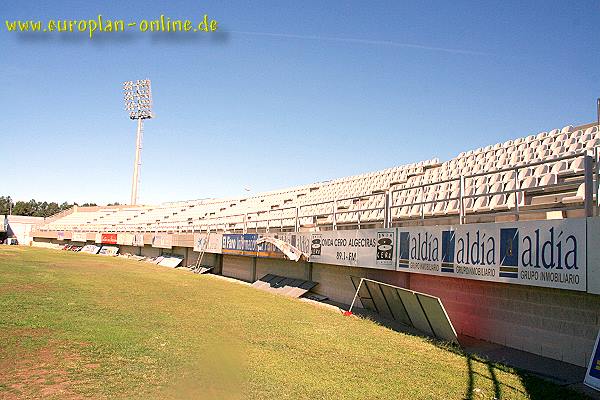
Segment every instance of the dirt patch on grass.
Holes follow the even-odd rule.
[[[52,330],[45,328],[40,328],[25,327],[21,328],[11,328],[5,332],[0,331],[0,340],[5,336],[18,337],[22,337],[37,338],[47,336],[51,334]]]
[[[6,283],[4,284],[0,284],[0,294],[6,293],[17,292],[24,292],[39,291],[43,290],[48,289],[48,285],[37,283]]]
[[[75,400],[85,398],[74,390],[79,383],[68,370],[78,366],[83,362],[82,358],[76,348],[85,344],[61,343],[53,340],[48,345],[17,360],[9,359],[0,360],[0,398],[7,400],[29,398],[50,398]],[[34,334],[41,334],[40,331]]]

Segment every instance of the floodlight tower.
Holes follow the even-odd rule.
[[[138,196],[139,172],[141,165],[141,155],[143,131],[143,120],[153,118],[152,109],[151,80],[147,79],[142,80],[128,81],[123,83],[125,106],[126,111],[128,111],[130,119],[137,120],[136,148],[132,184],[130,205],[136,205]]]

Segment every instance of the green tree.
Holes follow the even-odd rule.
[[[0,196],[0,215],[9,214],[17,215],[43,217],[49,217],[61,212],[69,209],[78,203],[72,203],[64,202],[60,205],[56,202],[51,202],[43,201],[39,202],[34,199],[27,201],[20,201],[14,202],[10,196]],[[97,206],[96,203],[87,202],[82,205],[85,206]],[[115,203],[117,206],[119,203]]]
[[[48,203],[45,201],[43,202],[37,203],[37,208],[33,215],[37,217],[45,217],[46,215]]]
[[[12,209],[14,205],[12,200],[10,196],[0,196],[0,215],[6,215],[10,214]]]
[[[12,212],[13,215],[32,216],[33,216],[36,210],[37,206],[37,202],[33,199],[27,202],[21,201],[17,201],[14,205]]]
[[[46,217],[49,217],[56,214],[60,212],[60,208],[58,204],[55,202],[50,202],[47,207],[46,210]]]

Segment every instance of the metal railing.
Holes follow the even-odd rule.
[[[413,208],[416,206],[420,210],[420,215],[409,214],[407,219],[446,218],[451,215],[442,213],[430,216],[425,215],[425,206],[429,204],[434,206],[442,202],[459,201],[457,212],[460,224],[465,223],[466,215],[507,214],[520,215],[524,209],[531,211],[535,208],[525,204],[525,195],[534,193],[538,195],[544,192],[555,193],[579,188],[580,183],[585,184],[585,195],[583,201],[583,207],[586,216],[594,216],[594,210],[598,205],[598,151],[596,147],[594,159],[585,153],[580,153],[532,162],[512,167],[503,168],[492,171],[485,171],[440,181],[399,189],[390,189],[391,202],[390,211],[398,208],[407,207]],[[519,172],[525,169],[530,169],[541,165],[554,164],[561,161],[574,160],[581,157],[584,161],[583,175],[579,173],[570,173],[571,177],[579,177],[582,181],[558,182],[554,184],[542,185],[537,184],[526,188],[522,187]],[[513,172],[513,189],[499,190],[493,192],[485,191],[478,193],[467,193],[466,188],[473,189],[475,185],[468,185],[467,180],[475,180],[481,177],[486,177]],[[514,194],[514,203],[513,207],[507,206],[508,210],[492,210],[482,207],[483,212],[469,211],[465,204],[465,200],[471,200],[471,204],[475,203],[476,199],[483,197],[488,197],[488,202],[493,196],[500,195],[510,196]],[[448,197],[440,199],[427,200],[426,196],[431,188],[446,184],[450,184],[459,181],[458,195],[454,197]],[[407,191],[420,191],[418,195],[422,200],[403,204],[394,204],[393,198],[394,194]],[[566,210],[580,208],[576,206],[566,206],[561,204],[560,210]],[[388,226],[395,221],[391,211],[388,221]],[[594,207],[593,198],[596,194],[596,207]]]

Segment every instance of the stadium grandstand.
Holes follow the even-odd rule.
[[[312,298],[329,300],[341,305],[355,305],[416,326],[421,322],[421,332],[440,337],[429,312],[452,322],[444,337],[467,336],[585,367],[595,343],[600,305],[600,225],[598,199],[600,133],[598,124],[585,124],[536,133],[461,153],[446,162],[437,158],[348,177],[262,193],[248,197],[192,200],[151,205],[72,208],[48,219],[32,233],[33,245],[60,248],[72,245],[74,250],[129,257],[158,263],[167,258],[225,276],[262,285],[277,279],[276,287],[308,285]],[[438,297],[444,312],[427,311],[421,302],[416,312],[408,302],[396,310],[391,304],[403,296],[394,287]],[[286,243],[302,254],[295,258],[280,242]],[[373,286],[372,281],[392,286]]]
[[[541,219],[561,217],[591,216],[593,201],[587,190],[591,192],[600,139],[599,126],[591,124],[577,127],[569,126],[463,152],[451,160],[441,162],[437,158],[354,176],[263,193],[243,198],[190,200],[150,206],[76,207],[54,217],[39,230],[44,231],[72,230],[86,232],[254,232],[328,230],[402,226],[406,224],[429,224],[483,222],[517,219]]]

